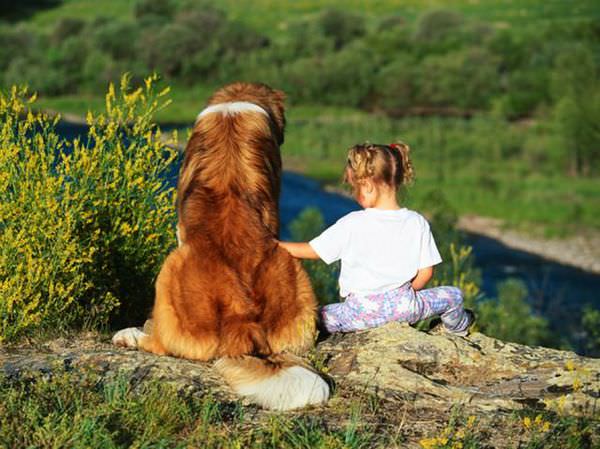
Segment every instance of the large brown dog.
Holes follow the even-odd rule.
[[[198,117],[186,149],[178,185],[178,236],[181,246],[168,256],[157,278],[152,330],[148,335],[134,328],[121,330],[112,339],[119,346],[136,347],[160,355],[170,355],[200,361],[219,359],[216,366],[237,392],[268,408],[283,410],[326,401],[329,395],[328,385],[300,359],[288,353],[302,353],[314,344],[316,301],[308,278],[301,265],[275,243],[279,230],[278,203],[280,189],[281,161],[279,147],[283,142],[284,120],[283,93],[261,84],[235,83],[218,90]]]

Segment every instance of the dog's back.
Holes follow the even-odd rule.
[[[155,305],[153,312],[154,328],[150,336],[136,335],[136,345],[148,351],[198,360],[222,359],[217,365],[228,381],[241,394],[251,396],[258,402],[270,408],[285,409],[326,400],[330,391],[324,381],[309,368],[279,354],[284,351],[303,352],[312,345],[315,331],[316,301],[306,274],[299,263],[275,244],[279,228],[278,211],[281,165],[279,146],[283,140],[284,119],[282,94],[263,85],[237,83],[219,90],[209,101],[209,106],[199,117],[187,146],[178,187],[179,230],[181,245],[166,261],[157,280]]]

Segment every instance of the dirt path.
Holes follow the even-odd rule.
[[[512,248],[539,255],[551,260],[564,264],[573,266],[593,273],[600,274],[600,232],[590,230],[565,238],[543,238],[526,235],[517,231],[505,229],[501,220],[473,215],[461,216],[456,226],[461,230],[495,239]]]

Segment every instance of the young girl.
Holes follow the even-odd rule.
[[[461,290],[455,287],[446,286],[422,290],[433,275],[433,266],[442,261],[426,219],[418,213],[399,206],[397,199],[397,188],[412,181],[413,169],[409,157],[409,147],[402,143],[388,145],[362,144],[349,149],[344,181],[351,185],[355,199],[364,209],[344,216],[320,235],[307,243],[280,242],[279,244],[297,258],[321,259],[328,264],[341,259],[341,270],[339,279],[340,293],[346,301],[324,306],[321,310],[322,325],[330,332],[349,332],[378,326],[390,321],[416,322],[438,314],[449,333],[466,336],[473,319],[472,313],[463,308]]]

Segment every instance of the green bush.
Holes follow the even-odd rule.
[[[401,115],[409,111],[406,111],[415,105],[415,90],[417,83],[415,67],[416,61],[412,55],[404,53],[399,53],[391,64],[386,65],[377,75],[373,84],[373,92],[371,98],[371,102],[376,108],[380,108],[392,115]]]
[[[123,320],[139,322],[147,313],[153,299],[153,280],[167,252],[174,242],[174,191],[163,179],[178,153],[166,146],[152,120],[152,115],[160,106],[160,97],[165,93],[155,94],[153,88],[155,77],[148,79],[144,88],[132,89],[124,76],[118,96],[112,84],[106,98],[106,112],[95,116],[88,113],[89,138],[68,143],[56,134],[57,119],[51,119],[43,114],[31,112],[26,89],[13,87],[9,93],[0,96],[0,196],[0,340],[12,340],[40,329],[57,329],[69,326],[96,326],[107,322],[118,309]]]
[[[435,41],[439,41],[448,36],[448,34],[460,28],[463,23],[463,17],[455,11],[442,9],[430,11],[422,15],[418,20],[415,31],[414,36],[417,41],[423,41],[428,42]]]
[[[545,345],[552,343],[547,320],[540,316],[534,314],[526,300],[528,293],[527,288],[521,280],[510,279],[498,285],[498,300],[482,302],[478,308],[478,327],[485,333],[500,339],[530,345]]]
[[[340,267],[339,262],[328,265],[319,260],[304,260],[303,264],[311,280],[311,283],[320,304],[323,305],[336,302],[339,302],[338,276]],[[319,235],[325,228],[323,217],[319,210],[315,208],[307,208],[288,226],[293,240],[306,242]]]
[[[582,329],[584,330],[586,339],[586,346],[590,356],[600,356],[600,310],[590,305],[585,305],[582,316]]]
[[[441,55],[432,55],[425,58],[419,67],[418,76],[418,103],[424,105],[483,109],[488,106],[489,99],[499,92],[497,65],[495,57],[482,48],[473,47]]]
[[[122,22],[117,20],[107,22],[94,28],[93,37],[95,48],[109,55],[116,60],[134,60],[137,56],[136,41],[137,43],[139,32],[139,26],[134,23]]]
[[[340,10],[334,9],[330,9],[323,12],[319,20],[320,27],[325,35],[333,40],[335,49],[339,49],[355,39],[360,37],[365,34],[364,17]]]
[[[59,20],[54,27],[51,34],[50,39],[54,44],[58,44],[62,42],[66,39],[72,37],[80,35],[84,29],[86,24],[84,20],[77,18],[64,17]]]
[[[136,19],[145,22],[152,22],[156,21],[161,22],[165,22],[171,19],[176,10],[176,6],[172,0],[137,0],[134,6],[133,12]]]

